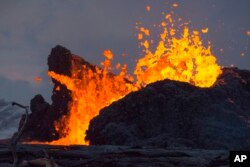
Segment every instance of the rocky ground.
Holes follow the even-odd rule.
[[[228,159],[229,155],[229,152],[225,150],[205,150],[201,149],[179,148],[161,148],[139,147],[117,146],[106,145],[100,146],[72,146],[68,147],[62,146],[34,145],[20,145],[17,147],[18,161],[20,166],[26,166],[31,167],[37,166],[50,167],[54,166],[63,167],[130,167],[177,167],[227,167],[229,163]],[[9,148],[5,145],[0,145],[0,167],[5,167],[12,166],[13,159]]]

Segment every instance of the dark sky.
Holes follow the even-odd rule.
[[[46,73],[47,69],[47,57],[50,52],[51,48],[58,44],[64,45],[74,53],[80,55],[90,62],[98,64],[103,60],[102,53],[104,49],[111,49],[116,56],[116,61],[127,63],[132,72],[136,60],[140,57],[142,52],[138,48],[138,43],[136,39],[137,32],[135,28],[135,22],[139,21],[143,21],[145,26],[160,22],[162,18],[161,12],[170,13],[173,9],[176,16],[181,17],[185,20],[190,22],[189,26],[193,29],[209,28],[209,33],[201,37],[204,42],[212,41],[212,51],[217,58],[220,65],[227,66],[233,64],[238,67],[244,69],[250,69],[250,37],[245,34],[250,28],[250,0],[244,0],[174,0],[80,0],[15,0],[4,0],[0,2],[0,99],[4,99],[8,101],[16,101],[27,104],[34,95],[40,93],[49,101],[51,94],[51,85]],[[39,85],[32,80],[36,76],[40,76],[44,79]],[[179,7],[175,9],[171,8],[173,3],[179,4]],[[146,5],[151,5],[151,12],[146,11]],[[127,54],[127,57],[121,57],[122,54]],[[246,55],[244,57],[240,56],[242,52]],[[222,47],[224,52],[219,52]]]

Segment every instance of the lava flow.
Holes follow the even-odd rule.
[[[66,136],[59,139],[48,144],[58,144],[62,145],[79,144],[88,144],[88,142],[84,140],[85,136],[85,132],[88,128],[89,123],[92,118],[97,115],[102,108],[123,97],[132,91],[138,90],[138,87],[131,81],[129,76],[126,71],[126,65],[121,67],[117,64],[117,68],[120,68],[120,72],[119,75],[115,75],[109,72],[112,69],[111,62],[113,55],[108,49],[104,53],[106,60],[101,63],[103,69],[96,66],[94,69],[90,69],[86,66],[79,67],[77,64],[72,63],[72,76],[70,77],[65,76],[57,74],[51,71],[47,74],[55,79],[68,87],[66,88],[72,91],[72,100],[70,106],[70,114],[67,119],[63,119],[56,123],[56,127],[62,134],[66,134]],[[58,128],[63,124],[68,126],[62,129]]]
[[[199,87],[209,87],[213,85],[221,72],[220,67],[216,62],[216,58],[211,54],[210,43],[208,47],[204,47],[200,37],[200,33],[208,33],[208,28],[203,29],[202,32],[196,31],[190,31],[186,24],[182,29],[178,37],[174,22],[170,15],[166,15],[159,28],[163,30],[159,35],[159,40],[154,40],[150,39],[150,30],[137,24],[138,34],[138,39],[144,50],[145,56],[138,60],[134,73],[134,77],[128,74],[126,65],[117,64],[115,68],[112,67],[113,53],[109,50],[104,51],[105,60],[101,64],[102,68],[96,66],[92,69],[72,63],[71,77],[61,75],[51,71],[48,72],[49,76],[63,84],[72,92],[72,100],[70,106],[70,114],[66,117],[56,122],[55,125],[60,133],[62,134],[60,139],[48,144],[60,144],[64,145],[79,144],[83,144],[88,145],[88,141],[84,141],[85,136],[85,132],[88,128],[90,120],[97,115],[102,108],[111,104],[111,103],[120,99],[132,91],[136,91],[150,83],[160,80],[168,79],[180,81],[189,83]],[[113,69],[119,69],[120,71],[118,75],[113,74]],[[67,126],[62,128],[62,124]]]

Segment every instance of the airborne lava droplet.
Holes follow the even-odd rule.
[[[34,80],[36,83],[40,83],[42,80],[42,78],[38,76],[36,76],[35,78],[34,76]]]
[[[151,6],[147,5],[146,8],[147,11],[149,12],[151,10]]]
[[[202,28],[202,33],[205,33],[203,34],[208,33],[208,28],[204,28],[203,30]]]
[[[172,6],[176,8],[179,6],[177,3],[174,3]]]
[[[248,30],[246,34],[249,36],[250,36],[250,29],[249,32]]]

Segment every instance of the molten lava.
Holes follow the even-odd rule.
[[[219,66],[216,62],[216,58],[211,54],[210,46],[204,47],[198,31],[190,31],[186,25],[178,37],[176,28],[174,28],[174,22],[170,15],[166,15],[164,20],[160,25],[163,31],[159,35],[159,39],[154,44],[154,40],[150,39],[151,31],[145,27],[137,26],[139,31],[138,35],[138,39],[141,45],[144,49],[145,56],[138,60],[136,67],[134,71],[135,79],[127,73],[127,66],[118,64],[115,67],[120,70],[118,76],[111,72],[115,69],[112,66],[113,53],[109,50],[104,51],[105,60],[101,64],[102,68],[96,67],[92,68],[74,63],[77,61],[72,61],[71,77],[60,75],[52,71],[48,72],[49,76],[63,84],[72,92],[72,100],[70,106],[70,113],[67,117],[62,119],[55,123],[56,128],[62,135],[59,140],[51,142],[50,144],[60,144],[64,145],[79,144],[89,144],[84,140],[85,136],[85,132],[88,128],[90,120],[97,115],[102,108],[123,97],[129,93],[137,90],[148,84],[159,80],[168,79],[191,83],[196,86],[203,87],[209,87],[213,85],[221,71]],[[208,28],[202,30],[203,34],[208,32]],[[61,126],[66,124],[66,128]],[[154,45],[156,45],[154,50]]]
[[[109,50],[105,50],[103,54],[107,58],[100,64],[104,67],[102,69],[96,66],[94,69],[91,69],[86,66],[80,66],[73,61],[72,66],[72,76],[70,77],[65,76],[57,74],[51,70],[48,74],[54,79],[67,86],[67,90],[68,89],[72,91],[72,101],[70,105],[70,115],[66,119],[64,118],[55,124],[60,133],[67,135],[56,141],[51,142],[50,144],[60,144],[64,145],[75,144],[88,144],[88,142],[84,140],[85,136],[85,132],[88,128],[89,123],[91,119],[97,115],[102,108],[109,105],[113,102],[123,97],[132,91],[139,90],[133,83],[127,75],[126,66],[120,67],[117,66],[117,68],[121,68],[119,75],[115,75],[111,73],[112,69],[112,65],[111,61],[113,57],[113,53]],[[62,132],[61,125],[67,125]]]
[[[199,35],[199,31],[194,31],[190,33],[189,29],[186,25],[183,29],[183,32],[180,38],[176,37],[176,28],[174,28],[174,22],[169,13],[165,17],[166,20],[161,23],[163,31],[160,35],[156,49],[152,49],[151,45],[155,41],[148,39],[150,36],[149,30],[143,27],[137,27],[139,30],[141,35],[138,35],[138,40],[140,40],[145,52],[145,56],[139,60],[136,66],[134,73],[136,75],[137,79],[140,84],[145,85],[159,80],[168,79],[191,83],[196,86],[203,87],[209,87],[213,85],[221,71],[220,66],[216,64],[216,58],[211,54],[210,44],[207,48],[204,47]],[[208,28],[202,29],[203,34],[208,32]],[[145,37],[146,39],[142,38]]]

